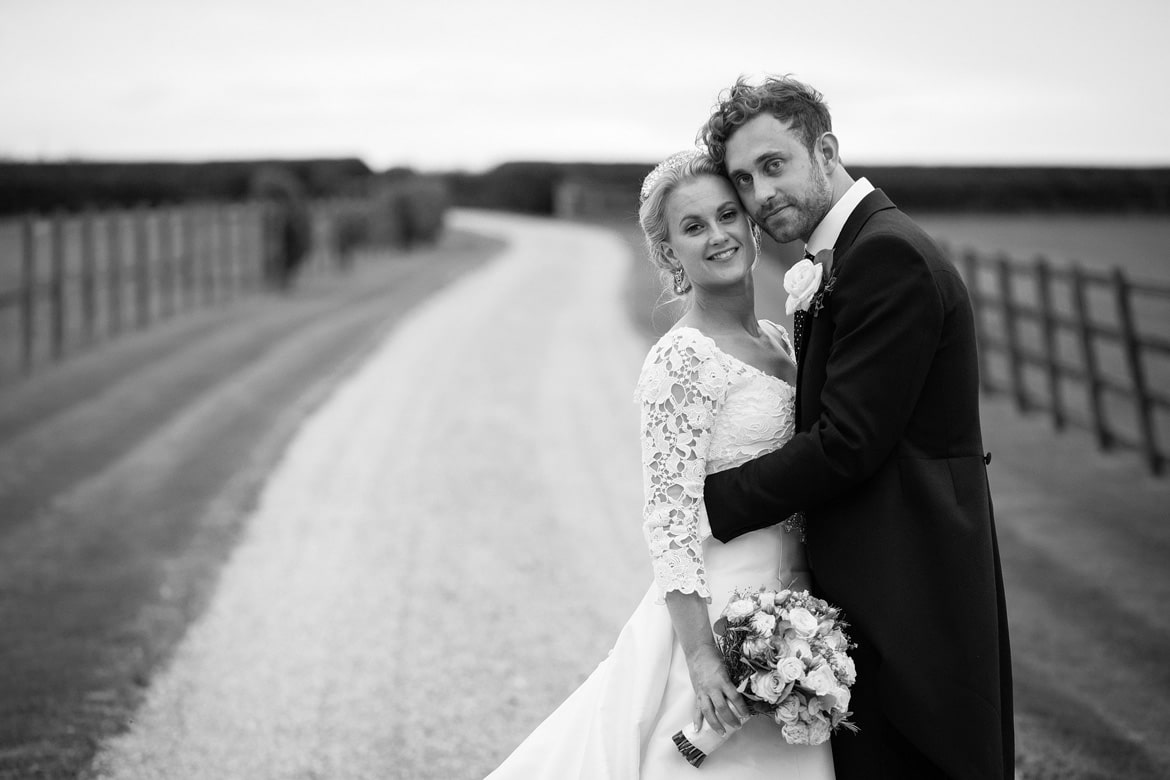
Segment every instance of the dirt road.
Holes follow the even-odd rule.
[[[510,247],[489,266],[460,280],[416,309],[335,396],[308,420],[273,473],[205,615],[188,632],[169,667],[154,682],[129,734],[112,742],[96,762],[98,777],[242,777],[452,778],[484,775],[517,734],[543,716],[605,651],[649,579],[639,528],[641,488],[633,386],[645,347],[619,306],[628,268],[624,249],[611,233],[514,218],[460,221],[461,226],[506,235]]]

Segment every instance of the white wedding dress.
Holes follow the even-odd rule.
[[[671,737],[693,717],[694,695],[681,646],[675,637],[663,594],[671,589],[708,596],[711,621],[717,619],[735,588],[809,586],[806,560],[798,535],[776,525],[744,535],[724,545],[711,536],[702,501],[704,475],[730,468],[783,445],[794,431],[793,387],[725,353],[695,328],[683,327],[666,333],[648,353],[636,390],[642,406],[642,446],[645,493],[644,528],[652,559],[655,581],[621,632],[612,651],[585,682],[520,745],[488,780],[634,780],[674,780],[693,776],[698,780],[833,780],[833,766],[830,746],[791,746],[783,740],[779,727],[762,716],[753,717],[696,770],[678,752]],[[763,320],[760,327],[791,356],[791,343],[782,327]]]

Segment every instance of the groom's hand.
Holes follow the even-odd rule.
[[[689,671],[696,696],[694,719],[696,731],[700,729],[705,720],[720,736],[738,729],[750,714],[746,701],[733,684],[727,671],[723,656],[716,646],[712,644],[703,646],[687,659]]]

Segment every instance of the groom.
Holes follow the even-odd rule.
[[[979,421],[976,348],[971,305],[963,281],[930,238],[865,179],[854,180],[842,165],[827,106],[817,91],[786,76],[754,87],[739,80],[717,107],[700,134],[714,159],[722,164],[750,215],[778,242],[805,241],[807,255],[824,262],[821,286],[799,297],[795,332],[798,360],[797,433],[782,449],[706,479],[705,504],[714,536],[725,542],[803,511],[807,522],[807,554],[820,594],[843,609],[852,626],[858,677],[851,704],[860,732],[832,738],[838,778],[1012,778],[1014,770],[1011,670],[1005,604]]]

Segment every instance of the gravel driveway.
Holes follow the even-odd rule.
[[[629,325],[620,301],[629,261],[627,245],[605,230],[512,216],[460,213],[456,226],[503,237],[511,244],[492,264],[463,278],[419,307],[303,427],[272,474],[206,613],[190,629],[168,668],[156,676],[130,731],[102,748],[92,775],[107,778],[480,778],[601,661],[651,577],[639,529],[641,490],[634,385],[646,343]]]

